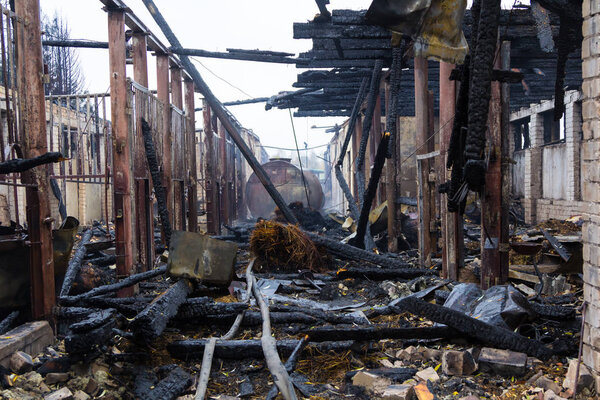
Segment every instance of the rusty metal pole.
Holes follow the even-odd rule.
[[[450,179],[450,175],[446,168],[446,162],[452,131],[456,101],[456,82],[449,80],[451,72],[454,68],[453,64],[442,62],[440,64],[440,109],[439,113],[440,137],[440,152],[438,174],[438,180],[439,184],[444,183]],[[442,276],[446,279],[458,280],[458,239],[455,235],[456,226],[459,218],[459,213],[449,213],[447,209],[447,196],[441,196],[440,203],[440,211],[442,231],[442,241],[443,245],[442,256]]]
[[[173,226],[173,203],[172,186],[171,182],[172,178],[172,153],[171,122],[170,98],[169,83],[169,56],[166,54],[156,54],[157,70],[157,98],[163,103],[164,107],[162,134],[162,158],[163,186],[165,190],[169,215],[171,219],[171,226]],[[164,244],[164,231],[162,236]]]
[[[429,117],[428,106],[429,102],[428,87],[428,66],[427,61],[424,57],[418,56],[414,58],[415,100],[416,134],[416,141],[417,155],[427,154],[427,141],[429,129]],[[431,253],[432,247],[430,233],[430,199],[428,187],[429,171],[429,160],[417,160],[417,176],[419,221],[419,263],[423,266],[429,267],[431,263]]]
[[[187,126],[186,157],[188,161],[187,167],[188,191],[188,230],[192,232],[196,232],[198,227],[197,196],[197,156],[197,150],[195,128],[195,88],[192,80],[186,79],[184,84],[185,109],[187,120]]]
[[[483,290],[492,286],[504,284],[508,278],[508,199],[503,192],[507,186],[504,181],[508,179],[508,170],[506,166],[506,161],[507,146],[504,142],[508,137],[506,119],[503,114],[506,110],[505,103],[509,100],[502,96],[502,83],[493,80],[491,88],[491,96],[488,121],[489,132],[488,137],[490,152],[489,162],[486,170],[484,191],[481,201],[482,226],[481,249],[482,260],[481,265],[481,286]],[[498,69],[504,66],[504,59],[509,57],[509,48],[503,45],[501,55],[497,57],[494,68]]]
[[[184,186],[181,180],[183,176],[179,176],[180,172],[185,170],[181,165],[185,163],[184,154],[185,149],[179,149],[184,151],[180,154],[173,150],[172,156],[173,174],[175,175],[172,182],[174,215],[173,220],[174,229],[185,230],[185,211]],[[183,111],[183,99],[182,70],[177,66],[171,66],[171,101],[174,107]],[[178,146],[181,142],[181,136],[184,132],[179,131],[177,132],[172,132],[172,140],[176,142],[175,149],[179,148]]]
[[[141,115],[137,115],[137,120],[135,124],[136,130],[134,169],[135,210],[136,214],[135,232],[137,247],[137,254],[136,261],[141,267],[142,271],[145,271],[152,267],[152,263],[154,259],[154,251],[153,239],[154,235],[153,218],[153,209],[151,195],[151,185],[146,165],[142,131],[141,130]],[[147,88],[148,86],[147,34],[143,32],[134,32],[132,36],[132,52],[134,81]]]
[[[128,134],[127,103],[126,58],[126,48],[124,10],[119,9],[108,9],[108,20],[111,115],[113,138],[113,179],[115,234],[117,276],[121,278],[129,276],[133,265],[132,236],[131,173],[130,150],[131,145]],[[132,288],[126,288],[119,292],[119,296],[128,296],[133,294]]]
[[[23,129],[27,134],[23,137],[24,157],[29,158],[39,156],[47,152],[47,147],[44,88],[42,80],[43,70],[40,19],[40,7],[39,0],[21,0],[16,2],[16,12],[25,25],[25,29],[18,31],[17,39],[19,79],[18,83]],[[49,199],[49,183],[47,166],[43,165],[20,174],[24,183],[34,185],[26,187],[27,216],[29,239],[31,243],[30,258],[32,315],[35,319],[52,317],[52,309],[55,304],[55,290],[52,236],[52,220]]]

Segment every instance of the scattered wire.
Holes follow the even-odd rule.
[[[215,73],[210,69],[203,64],[197,57],[189,57],[191,60],[195,62],[201,66],[211,74],[217,78],[250,98],[255,98],[258,96],[253,96],[249,94],[240,88],[231,83],[225,79],[221,77]]]
[[[264,148],[280,150],[287,151],[307,151],[329,146],[329,144],[324,144],[322,145],[316,146],[302,149],[296,148],[297,149],[289,148],[284,148],[272,146],[262,145],[259,146],[263,148]]]

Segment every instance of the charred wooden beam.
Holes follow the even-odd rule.
[[[113,309],[107,309],[91,313],[83,320],[70,325],[69,328],[72,332],[77,333],[82,333],[87,332],[100,327],[106,324],[115,318],[116,311]]]
[[[42,46],[55,47],[80,48],[85,48],[108,49],[109,47],[108,42],[97,41],[89,40],[42,40]]]
[[[137,299],[133,298],[114,298],[92,297],[80,300],[81,303],[87,306],[102,309],[115,309],[121,314],[128,318],[133,318],[147,306],[147,302],[142,299],[136,302],[128,301]],[[127,300],[125,302],[121,300]]]
[[[155,193],[157,201],[157,206],[163,232],[165,237],[164,240],[167,247],[169,246],[171,234],[172,233],[167,200],[167,194],[163,185],[163,178],[152,137],[151,127],[146,120],[142,118],[142,131],[144,142],[144,146]]]
[[[106,344],[113,337],[113,329],[116,328],[116,320],[111,317],[105,324],[93,329],[92,330],[78,333],[72,333],[65,337],[64,343],[66,352],[73,355],[78,355],[89,354],[97,348]]]
[[[502,83],[520,83],[524,78],[523,72],[517,71],[504,70],[494,69],[492,72],[492,81],[498,81]],[[462,71],[465,65],[462,65],[452,71],[450,75],[450,80],[458,81],[462,81]]]
[[[351,278],[358,279],[366,279],[379,281],[405,279],[412,279],[423,276],[430,276],[437,275],[437,271],[424,268],[387,268],[385,269],[373,267],[354,267],[356,268],[341,269],[336,272],[337,278],[342,280]]]
[[[165,292],[157,297],[148,307],[134,318],[131,322],[129,326],[137,339],[148,343],[160,336],[166,327],[170,319],[176,315],[179,308],[185,301],[191,290],[191,286],[188,280],[182,279],[173,285]]]
[[[245,303],[216,303],[211,297],[201,297],[199,298],[192,298],[188,299],[180,306],[175,318],[179,320],[197,321],[197,320],[205,318],[208,316],[229,315],[236,315],[248,309],[248,305]]]
[[[180,48],[171,48],[170,50],[175,54],[183,56],[189,56],[224,59],[262,62],[271,63],[295,64],[309,61],[302,58],[291,58],[287,56],[274,55],[269,53],[263,53],[259,51],[249,52],[216,52],[198,49]]]
[[[62,305],[70,305],[75,304],[82,300],[108,293],[112,293],[124,288],[130,287],[142,281],[147,280],[165,273],[167,269],[166,265],[165,265],[149,271],[129,276],[118,283],[97,287],[88,292],[79,295],[60,297],[59,300]]]
[[[543,360],[549,359],[553,354],[553,350],[545,346],[539,341],[529,339],[509,330],[493,326],[484,322],[466,315],[458,311],[438,305],[429,303],[414,297],[409,297],[402,300],[392,307],[397,313],[409,312],[415,315],[426,318],[432,321],[449,326],[464,334],[482,341],[484,343],[496,347],[525,353]]]
[[[68,296],[72,285],[79,271],[87,250],[86,244],[91,240],[93,232],[90,228],[83,233],[78,247],[70,261],[69,261],[59,296],[62,297]]]
[[[387,268],[404,268],[411,267],[411,264],[392,258],[366,251],[314,233],[306,232],[307,235],[319,246],[325,247],[332,254],[342,259],[352,260],[362,262],[367,262]]]
[[[0,174],[6,174],[23,172],[31,169],[38,166],[46,164],[59,162],[65,160],[60,152],[52,152],[50,153],[46,153],[36,157],[28,159],[15,159],[6,161],[0,163]]]
[[[367,322],[364,318],[355,316],[350,314],[341,314],[333,312],[320,310],[312,308],[295,306],[291,305],[274,303],[270,306],[273,311],[272,316],[279,312],[282,314],[291,313],[300,313],[308,315],[316,319],[333,324],[354,324],[359,325],[364,324]],[[274,321],[277,317],[273,317]]]
[[[262,358],[263,354],[260,340],[217,340],[214,355],[219,358],[232,359]],[[203,339],[188,340],[176,341],[166,346],[171,357],[182,360],[197,360],[202,358],[205,346],[209,340]],[[318,351],[328,351],[345,350],[352,346],[353,342],[346,342],[338,341],[329,343],[325,342],[315,346]],[[299,340],[277,340],[277,347],[278,351],[282,357],[288,357],[298,345]]]
[[[342,340],[368,341],[390,339],[400,339],[404,340],[413,339],[436,339],[441,338],[445,339],[457,337],[463,335],[456,330],[445,326],[437,327],[421,327],[393,328],[385,326],[370,326],[368,327],[317,327],[307,331],[306,334],[311,342],[318,342]]]
[[[173,400],[177,398],[181,395],[188,389],[192,382],[192,378],[190,374],[186,372],[181,368],[177,366],[172,370],[169,373],[164,379],[157,383],[152,382],[152,384],[145,386],[143,390],[140,391],[139,385],[136,385],[136,398],[148,400]]]

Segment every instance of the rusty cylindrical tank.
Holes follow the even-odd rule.
[[[301,202],[306,208],[308,205],[305,190],[300,169],[290,163],[291,159],[281,158],[272,158],[270,161],[262,165],[263,168],[287,204],[295,202]],[[248,180],[245,191],[248,207],[253,217],[262,217],[267,218],[274,212],[276,205],[267,192],[256,175],[252,174]],[[324,202],[324,194],[320,183],[317,177],[311,172],[304,171],[304,175],[309,195],[310,207],[319,211],[323,206]]]

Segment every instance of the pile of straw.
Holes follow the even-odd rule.
[[[264,266],[283,267],[291,269],[309,269],[313,271],[320,271],[323,265],[323,261],[322,257],[314,243],[295,225],[285,225],[272,221],[263,220],[258,222],[250,238],[250,249]]]

